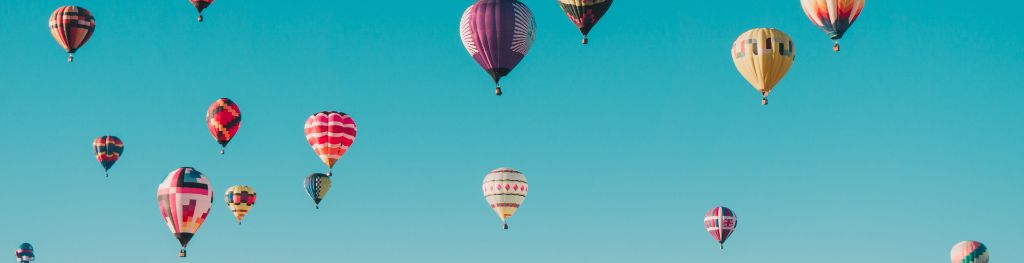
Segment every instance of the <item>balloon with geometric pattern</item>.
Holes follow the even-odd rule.
[[[793,42],[787,34],[777,29],[765,28],[754,28],[740,35],[732,45],[731,55],[737,69],[741,74],[762,96],[762,105],[767,105],[767,97],[774,87],[786,74],[794,61],[795,53]]]
[[[49,27],[52,35],[58,43],[65,49],[68,54],[68,62],[73,62],[73,54],[89,40],[94,31],[96,24],[95,20],[92,14],[84,8],[77,6],[61,6],[52,13],[49,22]]]
[[[579,29],[583,36],[582,44],[588,44],[588,34],[592,29],[609,9],[613,0],[558,0],[559,5],[568,17]]]
[[[320,173],[315,173],[306,177],[304,181],[304,187],[307,192],[307,194],[311,197],[315,204],[316,209],[319,209],[319,204],[323,199],[329,191],[331,186],[331,181],[330,176]]]
[[[734,232],[738,222],[736,215],[733,211],[725,207],[714,207],[705,215],[704,222],[706,229],[716,241],[720,244],[720,248],[724,250],[724,243],[731,235]]]
[[[179,257],[186,257],[186,247],[207,218],[211,209],[214,196],[212,188],[208,177],[191,167],[181,167],[171,172],[159,186],[157,192],[158,203],[162,215],[171,232],[181,245]]]
[[[109,169],[118,161],[124,150],[124,143],[117,137],[107,135],[109,136],[101,136],[95,139],[93,143],[94,151],[97,159],[105,169],[106,175],[109,178]]]
[[[479,0],[466,9],[462,17],[460,25],[460,35],[465,48],[476,62],[491,76],[496,86],[495,94],[499,96],[503,94],[499,83],[501,78],[509,74],[520,62],[528,52],[532,45],[536,36],[536,25],[531,11],[525,4],[517,0]]]
[[[327,176],[331,176],[333,167],[338,160],[343,156],[354,142],[357,132],[357,127],[351,116],[345,113],[333,111],[323,111],[310,116],[305,123],[304,130],[307,140],[316,154],[328,168]]]
[[[970,241],[962,241],[954,246],[951,251],[951,263],[988,263],[989,259],[989,254],[986,246],[977,241],[968,240]]]
[[[854,23],[861,13],[864,7],[865,0],[801,0],[801,4],[806,15],[812,22],[826,33],[834,42],[834,51],[839,53],[840,49],[839,41],[852,24]]]
[[[487,202],[501,220],[503,224],[503,229],[508,229],[508,225],[507,221],[513,216],[524,201],[528,192],[528,183],[526,177],[519,171],[509,168],[499,168],[492,171],[485,176],[482,187],[483,193]]]
[[[251,209],[256,200],[256,192],[252,187],[243,185],[236,185],[228,188],[225,193],[225,200],[228,207],[235,216],[240,226],[243,219]]]
[[[197,10],[199,14],[198,19],[199,22],[203,22],[203,17],[202,13],[204,9],[205,9],[211,4],[215,1],[213,0],[189,0],[194,6]]]
[[[16,250],[16,262],[23,263],[31,262],[35,260],[34,249],[32,245],[28,243],[22,243]]]
[[[239,107],[231,100],[227,98],[220,98],[211,104],[206,115],[206,121],[209,130],[215,139],[222,147],[221,154],[224,154],[224,149],[233,138],[239,129],[242,119]]]

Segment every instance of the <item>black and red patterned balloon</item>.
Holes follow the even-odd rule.
[[[227,98],[220,98],[210,106],[206,115],[206,120],[209,130],[215,139],[222,147],[221,154],[224,154],[224,148],[231,140],[237,132],[240,127],[241,121],[241,113],[239,107],[231,100]]]
[[[117,137],[107,135],[109,136],[100,136],[94,140],[93,145],[94,150],[97,159],[104,168],[109,178],[109,171],[114,164],[118,161],[124,149],[124,143]]]
[[[49,26],[51,33],[57,42],[65,49],[68,54],[68,62],[72,62],[74,53],[91,38],[96,25],[94,17],[89,11],[84,8],[76,6],[63,6],[56,9],[52,14],[49,20]]]
[[[579,29],[583,36],[582,44],[588,44],[588,35],[592,29],[609,9],[612,4],[612,0],[558,0],[560,6],[569,18]]]

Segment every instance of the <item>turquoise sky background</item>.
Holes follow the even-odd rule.
[[[526,0],[538,22],[538,38],[529,55],[503,83],[505,96],[496,99],[490,79],[466,53],[458,36],[459,17],[471,1],[216,1],[200,25],[188,1],[6,1],[0,11],[0,138],[3,183],[0,251],[31,241],[41,262],[792,262],[796,263],[947,262],[950,247],[960,240],[977,239],[989,246],[994,262],[1024,262],[1024,190],[1024,119],[1021,114],[1024,36],[1018,26],[1021,1],[871,1],[843,42],[843,52],[835,55],[826,36],[805,18],[798,1],[618,1],[592,33],[590,46],[579,46],[580,35],[552,0]],[[155,194],[159,181],[178,166],[193,166],[210,177],[217,195],[211,215],[189,247],[189,258],[177,258],[178,245],[159,216]],[[740,33],[754,27],[777,27],[794,37],[797,59],[789,75],[776,87],[768,107],[733,67],[728,48]],[[333,189],[317,211],[301,187],[304,176],[326,169],[306,143],[301,126],[309,115],[326,109],[349,112],[360,127],[356,143],[336,167]],[[479,185],[485,173],[502,165],[519,169],[529,178],[532,192],[506,232],[483,199]],[[64,3],[85,6],[97,17],[97,31],[70,65],[45,26],[51,12]],[[242,128],[223,157],[202,120],[208,105],[221,96],[235,100],[243,111]],[[719,204],[735,209],[741,222],[722,253],[702,226],[705,211]],[[250,184],[258,191],[258,203],[239,227],[219,194],[233,184]],[[106,179],[91,150],[91,140],[106,133],[125,140],[126,151]]]

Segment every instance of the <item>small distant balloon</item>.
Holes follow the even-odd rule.
[[[326,195],[330,189],[331,185],[331,181],[330,176],[320,173],[315,173],[306,177],[304,181],[304,188],[306,189],[307,193],[312,199],[315,205],[316,209],[319,209],[319,204],[323,199]]]
[[[528,191],[528,183],[526,177],[520,172],[514,169],[508,168],[499,168],[492,171],[486,175],[483,181],[482,188],[484,196],[487,202],[497,215],[502,222],[504,229],[508,229],[508,220],[515,214],[526,198]]]
[[[124,150],[124,143],[117,137],[107,135],[109,136],[101,136],[95,139],[93,143],[93,146],[96,157],[105,170],[107,178],[109,176],[109,171],[114,164],[118,161]]]
[[[16,250],[16,262],[22,263],[31,262],[35,260],[34,249],[32,245],[28,243],[22,243]]]
[[[252,187],[243,185],[236,185],[228,188],[225,193],[225,200],[228,207],[235,216],[239,225],[241,224],[243,219],[251,209],[255,203],[256,199],[256,192]]]
[[[706,230],[710,233],[714,240],[720,244],[720,248],[724,249],[724,243],[731,235],[735,231],[738,221],[735,213],[727,207],[714,207],[706,215],[704,219],[704,223]]]
[[[64,48],[68,54],[68,62],[73,62],[73,54],[89,40],[94,31],[96,24],[94,17],[89,11],[82,7],[76,6],[61,6],[54,11],[49,20],[49,26],[51,33],[60,46]]]

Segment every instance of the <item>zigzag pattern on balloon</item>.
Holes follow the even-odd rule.
[[[211,104],[206,115],[206,120],[208,128],[211,134],[220,145],[224,148],[231,141],[239,129],[242,119],[240,109],[233,101],[227,98],[220,98]]]

